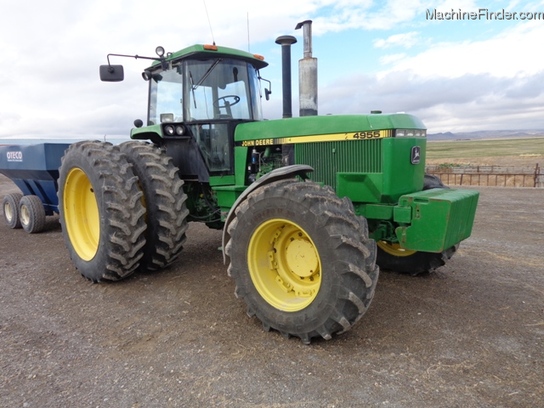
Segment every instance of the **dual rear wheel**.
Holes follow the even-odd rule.
[[[174,185],[166,183],[160,184],[167,190],[172,189],[174,194],[160,190],[157,183],[148,183],[149,179],[162,178],[176,181],[177,172],[170,160],[161,158],[159,150],[147,145],[141,145],[153,153],[149,159],[134,145],[126,155],[121,147],[99,141],[85,141],[70,145],[62,160],[59,181],[59,210],[64,239],[70,255],[76,267],[84,277],[94,282],[105,280],[118,280],[128,276],[138,269],[155,269],[166,266],[178,256],[185,236],[186,224],[186,211],[181,211],[181,216],[175,215],[175,223],[169,223],[162,229],[157,227],[165,218],[160,210],[164,205],[160,200],[165,196],[174,201],[171,207],[183,209],[185,198],[180,182]],[[138,176],[135,167],[141,163],[132,164],[139,160],[147,163],[143,167],[153,168],[153,175]],[[154,167],[149,163],[158,159],[162,166]]]

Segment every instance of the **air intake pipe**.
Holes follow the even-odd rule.
[[[295,36],[285,35],[277,38],[276,43],[282,46],[282,85],[283,107],[283,118],[292,118],[292,108],[291,63],[291,45],[297,42]]]

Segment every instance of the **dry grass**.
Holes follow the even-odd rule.
[[[544,136],[540,138],[481,140],[443,141],[430,141],[427,145],[427,165],[454,164],[475,166],[482,165],[513,166],[521,166],[534,167],[538,163],[542,166],[544,163]]]

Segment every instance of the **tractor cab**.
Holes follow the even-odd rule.
[[[165,54],[161,46],[157,48],[158,58],[140,57],[156,60],[153,64],[142,73],[142,77],[149,82],[149,90],[147,124],[140,120],[135,121],[135,127],[131,132],[131,139],[149,140],[158,145],[165,147],[180,170],[183,179],[207,182],[210,175],[220,175],[233,174],[234,130],[239,123],[262,120],[261,98],[259,69],[268,65],[260,56],[233,49],[211,45],[195,45],[173,53]],[[107,74],[108,68],[101,69],[101,78],[103,70]]]

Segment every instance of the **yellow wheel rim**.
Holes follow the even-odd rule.
[[[86,261],[91,260],[95,255],[98,249],[100,233],[99,212],[97,202],[92,185],[87,176],[80,168],[73,168],[68,174],[65,182],[63,199],[64,209],[64,216],[66,227],[71,244],[79,257]]]
[[[264,300],[277,309],[288,312],[294,312],[302,310],[312,303],[318,294],[322,279],[321,263],[318,251],[313,241],[305,231],[295,223],[282,219],[272,219],[258,226],[251,237],[248,250],[248,265],[251,278],[255,287]]]
[[[416,253],[416,251],[404,249],[397,243],[390,243],[386,241],[377,241],[377,246],[385,252],[393,256],[400,257],[410,256]]]

